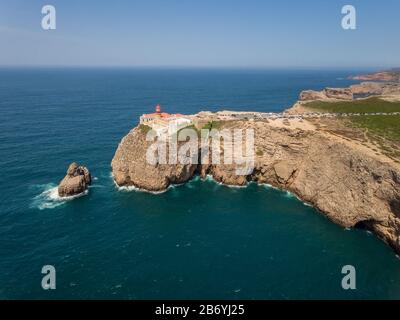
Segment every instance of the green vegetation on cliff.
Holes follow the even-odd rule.
[[[400,115],[368,115],[368,113],[383,113],[400,112],[400,102],[393,102],[387,101],[377,98],[370,98],[361,100],[351,101],[328,102],[326,101],[314,101],[306,104],[305,106],[314,110],[319,111],[339,113],[365,113],[364,115],[348,117],[352,126],[361,129],[365,130],[368,135],[371,135],[394,142],[400,142]]]
[[[340,101],[336,102],[322,101],[314,101],[306,104],[304,106],[318,111],[339,113],[380,113],[400,112],[400,102],[392,102],[386,101],[375,97],[371,98],[353,101]]]
[[[370,133],[376,134],[384,138],[394,141],[400,142],[400,116],[378,115],[371,116],[365,115],[364,116],[352,117],[351,118],[352,123],[357,127],[364,128],[368,129]]]
[[[139,130],[140,129],[142,133],[147,134],[151,129],[152,128],[148,126],[143,124],[140,124],[139,126]]]
[[[181,131],[186,129],[193,130],[195,131],[198,137],[200,136],[200,132],[194,125],[191,125],[187,126],[178,130],[177,133],[178,138],[180,136],[178,135],[182,132]]]
[[[349,129],[353,128],[361,131],[365,141],[373,144],[385,154],[400,162],[400,115],[386,115],[378,113],[385,113],[400,112],[400,102],[393,102],[387,101],[377,98],[366,99],[353,101],[340,101],[336,102],[320,101],[314,101],[304,105],[312,110],[322,112],[345,113],[358,113],[362,115],[340,118]]]
[[[205,125],[204,125],[202,129],[210,130],[215,129],[219,129],[221,127],[222,123],[221,121],[211,121],[209,122]]]

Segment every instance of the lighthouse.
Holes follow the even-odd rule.
[[[140,124],[145,125],[150,127],[157,132],[157,136],[168,136],[176,132],[180,129],[188,126],[192,124],[192,120],[189,116],[185,116],[181,114],[171,114],[164,112],[162,112],[160,104],[157,104],[155,108],[155,112],[150,114],[143,114],[140,118]]]

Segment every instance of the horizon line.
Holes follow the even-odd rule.
[[[307,70],[315,70],[322,69],[326,70],[331,69],[347,70],[352,69],[368,69],[380,71],[387,71],[400,68],[399,66],[377,66],[379,65],[371,66],[348,66],[344,65],[338,66],[294,66],[242,66],[233,66],[197,65],[84,65],[78,64],[74,65],[70,64],[65,65],[57,64],[52,64],[44,65],[34,64],[20,65],[22,64],[4,65],[0,64],[0,68],[4,69],[9,68],[43,68],[52,69],[50,68],[76,69],[80,68],[85,69],[125,69],[221,69],[262,70],[294,69]]]

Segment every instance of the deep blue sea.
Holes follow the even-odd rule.
[[[363,230],[346,230],[332,223],[316,211],[286,192],[252,184],[245,188],[229,188],[208,180],[197,179],[158,195],[134,191],[119,191],[112,181],[110,163],[119,142],[137,122],[141,114],[152,110],[158,102],[166,112],[195,113],[201,110],[236,110],[281,111],[295,102],[302,89],[321,89],[326,86],[345,86],[351,84],[345,77],[360,70],[316,70],[98,69],[2,69],[0,75],[0,299],[84,299],[88,298],[159,299],[295,299],[322,298],[363,299],[367,298],[400,299],[400,261],[391,249],[371,234]],[[95,178],[88,195],[71,201],[61,202],[54,197],[55,188],[72,160],[87,165]],[[341,288],[342,266],[354,265],[357,272],[357,290],[347,292]],[[56,269],[56,289],[45,291],[41,286],[43,265],[53,265]]]

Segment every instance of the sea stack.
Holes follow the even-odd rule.
[[[73,196],[81,194],[86,191],[88,187],[91,183],[91,175],[87,167],[79,166],[75,161],[69,165],[66,175],[60,183],[58,187],[58,193],[60,197],[66,197]]]

